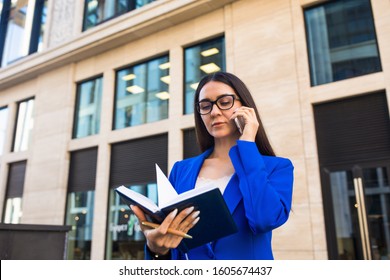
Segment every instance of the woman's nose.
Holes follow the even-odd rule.
[[[212,108],[210,112],[210,115],[214,115],[221,114],[221,111],[217,105],[218,104],[214,104],[213,103]]]

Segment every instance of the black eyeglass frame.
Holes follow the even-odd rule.
[[[220,96],[214,101],[207,100],[203,100],[196,103],[196,107],[197,111],[200,115],[205,115],[210,114],[212,110],[214,105],[215,105],[221,110],[227,110],[231,109],[234,105],[235,101],[240,101],[240,100],[236,95],[232,94],[224,94]],[[228,108],[220,108],[219,104],[218,106],[218,101],[225,97],[232,97],[233,100],[232,105]],[[211,104],[210,111],[206,113],[201,113],[200,110],[200,103],[204,103],[202,102],[207,102]]]

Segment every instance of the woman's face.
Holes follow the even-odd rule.
[[[239,134],[238,130],[233,120],[229,120],[234,111],[234,110],[242,106],[240,101],[236,99],[233,100],[234,104],[231,108],[226,110],[222,110],[215,104],[212,105],[211,111],[209,114],[201,115],[201,117],[209,134],[215,138],[221,138],[233,136],[233,134],[236,138]],[[215,101],[223,96],[232,95],[238,98],[233,89],[229,86],[221,82],[211,81],[204,85],[199,94],[199,101]],[[220,99],[218,104],[224,104],[224,98]]]

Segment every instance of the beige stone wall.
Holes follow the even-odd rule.
[[[177,6],[178,1],[171,0],[154,4],[150,9],[164,8],[168,10],[176,7],[186,15],[191,11],[197,16],[184,18],[173,14],[165,20],[164,29],[155,26],[135,28],[134,33],[123,27],[128,23],[123,18],[117,19],[86,34],[73,35],[75,39],[65,43],[66,39],[57,37],[50,39],[54,46],[45,54],[37,54],[25,62],[0,71],[0,106],[9,106],[11,118],[6,147],[11,147],[14,116],[16,112],[16,102],[35,95],[34,129],[31,148],[25,153],[6,153],[1,157],[0,178],[0,198],[3,202],[6,184],[7,163],[27,159],[28,163],[23,200],[23,223],[62,225],[64,221],[67,181],[70,152],[89,147],[98,147],[98,156],[95,207],[93,226],[92,259],[104,259],[108,197],[110,144],[168,131],[168,154],[169,168],[182,157],[182,130],[194,126],[193,115],[182,116],[183,88],[183,47],[220,35],[225,33],[227,70],[235,73],[246,82],[253,94],[269,137],[278,155],[290,158],[295,166],[293,209],[289,221],[274,232],[274,251],[276,259],[327,259],[325,231],[312,105],[323,101],[385,89],[390,101],[390,1],[372,0],[372,2],[383,72],[310,88],[310,82],[302,6],[311,5],[320,1],[300,0],[252,0],[226,1],[219,7],[215,1],[181,1],[182,6]],[[158,55],[170,53],[171,73],[169,118],[158,122],[112,131],[112,124],[116,69]],[[103,75],[103,101],[100,134],[80,139],[71,140],[76,87],[75,83],[97,75]],[[121,44],[102,38],[102,33],[114,36],[118,30],[127,30],[133,40],[125,40],[120,36]],[[151,18],[147,12],[137,12],[134,21]],[[88,55],[84,48],[89,48],[94,55]],[[23,78],[19,71],[29,74]],[[68,5],[74,5],[75,1],[67,1]],[[75,11],[81,10],[76,4]],[[74,26],[82,26],[77,21]],[[14,79],[20,76],[20,82]]]

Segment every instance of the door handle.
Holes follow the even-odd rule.
[[[354,178],[354,187],[356,195],[356,201],[355,208],[356,206],[358,212],[359,226],[361,236],[362,240],[363,254],[365,259],[370,260],[372,259],[371,254],[370,242],[369,237],[368,225],[366,213],[366,209],[364,197],[364,192],[363,187],[362,180],[359,176],[358,178]]]

